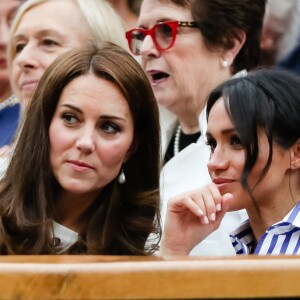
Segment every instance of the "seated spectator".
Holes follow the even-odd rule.
[[[9,31],[10,26],[17,10],[20,4],[21,4],[21,0],[1,0],[0,5],[0,155],[1,153],[1,147],[3,147],[10,144],[12,140],[18,125],[20,106],[16,98],[12,93],[12,92],[9,80],[9,75],[7,66],[6,55]]]
[[[300,21],[299,17],[300,13],[300,0],[287,1],[273,0],[267,3],[261,42],[261,50],[262,52],[260,64],[264,66],[279,66],[285,69],[290,70],[300,75]]]
[[[8,61],[11,73],[11,82],[15,93],[24,108],[31,99],[33,93],[41,77],[49,65],[58,56],[68,50],[85,45],[88,41],[92,40],[97,42],[106,41],[112,42],[121,46],[127,49],[126,41],[124,37],[124,29],[122,21],[111,6],[106,1],[92,0],[87,1],[83,0],[27,0],[20,8],[11,27],[11,35],[8,44]]]
[[[155,249],[155,244],[146,244],[149,234],[154,238],[160,234],[159,219],[159,160],[160,152],[158,107],[153,93],[146,76],[138,63],[127,51],[116,45],[104,42],[101,46],[92,45],[67,52],[58,58],[46,71],[39,83],[27,112],[23,127],[16,145],[15,152],[4,177],[0,182],[0,254],[51,254],[66,253],[89,254],[131,255],[150,255]]]
[[[300,81],[299,77],[287,71],[271,70],[261,70],[250,73],[247,77],[233,79],[222,84],[213,91],[208,99],[207,108],[208,129],[207,134],[207,143],[211,150],[210,160],[208,164],[208,169],[213,182],[203,188],[174,197],[169,202],[167,219],[162,240],[161,255],[179,255],[188,254],[192,248],[220,225],[221,220],[226,212],[245,208],[250,218],[231,234],[232,244],[237,254],[300,254],[300,119]]]

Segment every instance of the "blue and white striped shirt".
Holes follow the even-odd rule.
[[[258,242],[256,248],[254,249],[255,245],[255,241],[253,232],[248,220],[230,234],[232,244],[237,254],[248,254],[253,253],[258,255],[275,254],[275,255],[282,254],[300,254],[300,202],[285,216],[287,217],[271,226],[264,234]]]

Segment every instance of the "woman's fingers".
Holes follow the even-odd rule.
[[[212,184],[207,185],[200,189],[185,193],[173,198],[169,200],[168,210],[172,212],[177,212],[184,211],[188,210],[196,216],[200,217],[201,224],[207,224],[215,222],[217,216],[216,214],[222,210],[222,197],[218,189],[215,184],[211,183]]]
[[[226,194],[222,196],[216,187],[213,183],[200,189],[185,193],[170,199],[168,203],[167,216],[161,243],[161,254],[188,254],[194,247],[211,233],[217,229],[224,215],[228,210],[232,194]]]
[[[203,216],[204,214],[203,210],[197,204],[189,195],[184,195],[180,196],[173,198],[170,199],[168,207],[168,210],[172,212],[179,212],[186,211],[187,209],[193,213],[195,215],[199,217]]]
[[[213,184],[209,184],[201,189],[192,192],[191,197],[197,204],[204,213],[204,215],[201,219],[202,224],[206,224],[213,223],[216,219],[216,213],[221,210],[221,204],[222,198],[220,193],[216,186]]]

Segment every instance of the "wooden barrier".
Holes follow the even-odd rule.
[[[300,259],[296,256],[271,256],[265,257],[247,256],[216,258],[179,257],[175,258],[155,257],[88,256],[0,256],[0,299],[39,299],[170,299],[224,299],[293,298],[300,298]]]

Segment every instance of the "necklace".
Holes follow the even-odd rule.
[[[182,126],[178,125],[175,135],[174,144],[174,156],[178,154],[179,152],[179,147],[181,132],[181,127]]]
[[[18,102],[18,101],[15,95],[13,95],[4,101],[0,103],[0,111],[6,108],[6,107],[13,106]]]

